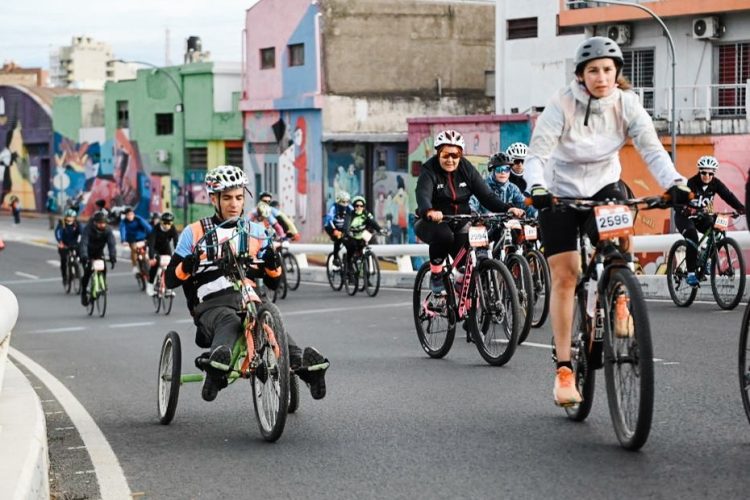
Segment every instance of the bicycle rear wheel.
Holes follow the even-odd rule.
[[[525,258],[517,254],[513,253],[507,256],[505,264],[513,279],[518,295],[519,308],[521,315],[520,330],[518,342],[520,344],[525,341],[530,332],[532,321],[532,307],[534,299],[533,292],[533,283],[530,268]]]
[[[748,422],[750,422],[750,327],[750,303],[746,307],[742,321],[740,335],[740,340],[738,354],[738,366],[739,382],[742,402]]]
[[[104,317],[106,312],[107,306],[107,293],[106,289],[101,291],[97,297],[96,302],[96,306],[98,313],[100,317]]]
[[[343,277],[341,269],[341,266],[334,266],[334,254],[330,253],[327,258],[326,265],[326,270],[328,281],[331,287],[335,291],[341,290],[344,284],[343,281]]]
[[[431,271],[429,262],[425,262],[420,268],[416,276],[413,294],[413,315],[419,343],[430,358],[442,358],[450,351],[455,336],[456,322],[454,309],[448,304],[446,299],[442,299],[433,303],[430,282]],[[449,289],[448,293],[453,293]]]
[[[687,243],[684,239],[674,242],[669,252],[667,263],[667,280],[669,293],[671,298],[675,304],[680,307],[689,307],[693,302],[697,293],[697,288],[688,285],[686,281],[688,275],[686,260]]]
[[[176,410],[179,395],[181,372],[181,345],[179,336],[175,331],[170,331],[166,336],[163,342],[161,350],[159,366],[159,374],[157,392],[157,405],[160,423],[167,426],[172,420]]]
[[[66,278],[62,282],[65,293],[68,294],[71,292],[73,283],[72,272],[72,267],[69,257],[65,263]]]
[[[342,264],[342,268],[344,273],[344,281],[346,293],[351,296],[353,296],[357,293],[359,286],[359,277],[360,257],[352,257],[351,263],[347,263],[345,258]]]
[[[483,259],[478,265],[471,278],[471,285],[470,295],[472,303],[469,315],[469,326],[475,344],[482,358],[490,365],[501,366],[507,363],[512,357],[517,347],[523,318],[513,277],[506,267],[501,262],[490,259]]]
[[[586,296],[584,290],[579,290],[576,296],[576,302],[572,327],[571,361],[575,375],[576,385],[582,400],[580,404],[565,407],[566,415],[572,420],[581,422],[586,419],[592,408],[595,392],[596,371],[591,366],[589,362],[589,342],[593,333],[591,329],[591,322],[586,312]]]
[[[94,283],[95,278],[96,280],[96,273],[92,273],[89,281],[87,295],[88,297],[87,314],[92,317],[95,307],[95,302],[96,298],[94,292],[95,288]],[[101,294],[101,291],[97,292]]]
[[[299,287],[301,278],[299,265],[295,255],[289,253],[285,253],[282,258],[287,279],[288,289],[295,292]]]
[[[288,352],[288,340],[279,310],[274,304],[264,303],[258,309],[255,328],[255,337],[256,352],[260,362],[251,379],[254,409],[261,434],[266,441],[273,442],[279,439],[283,432],[289,407],[290,372]],[[273,347],[274,342],[279,347],[280,357],[276,356]]]
[[[710,274],[712,292],[717,303],[722,309],[729,310],[733,309],[739,304],[744,292],[746,276],[744,260],[739,246],[733,238],[725,238],[716,243],[716,252],[711,262]]]
[[[533,249],[527,252],[526,257],[531,272],[534,295],[533,297],[532,316],[531,326],[534,328],[539,328],[544,325],[549,312],[550,290],[550,285],[551,281],[549,267],[545,257],[537,250]]]
[[[145,289],[145,285],[146,281],[145,281],[143,276],[142,273],[138,272],[139,273],[135,274],[135,278],[137,282],[138,288],[142,291],[146,290]]]
[[[281,299],[285,299],[287,295],[287,289],[288,285],[286,277],[285,270],[282,269],[282,271],[279,282],[275,290],[273,290],[272,298],[272,302],[275,303]]]
[[[159,314],[162,304],[163,296],[163,292],[161,284],[162,279],[161,277],[161,273],[158,273],[155,279],[152,300],[155,309],[155,313]]]
[[[381,276],[379,264],[376,256],[370,252],[366,252],[364,258],[364,273],[362,278],[364,282],[365,290],[368,296],[375,297],[378,293],[380,286],[380,282]]]
[[[80,294],[81,282],[80,283],[81,277],[81,269],[80,264],[77,260],[72,264],[73,276],[73,290],[76,295]],[[68,275],[68,276],[70,280],[70,275]]]
[[[630,450],[640,449],[645,443],[650,431],[653,413],[654,387],[653,354],[649,320],[640,285],[632,273],[626,269],[621,268],[612,270],[603,299],[605,310],[604,366],[610,414],[616,434],[621,446]]]

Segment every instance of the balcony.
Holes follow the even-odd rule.
[[[572,26],[602,24],[650,19],[650,15],[642,10],[628,6],[600,4],[594,1],[559,0],[559,26]],[[656,14],[663,18],[683,16],[696,16],[707,14],[725,13],[750,10],[750,2],[746,0],[713,0],[709,2],[702,0],[638,0],[633,3],[638,3],[650,9]]]

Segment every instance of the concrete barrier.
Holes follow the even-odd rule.
[[[19,308],[17,300],[14,294],[6,287],[0,285],[0,392],[2,388],[4,372],[9,348],[11,332],[17,320]]]

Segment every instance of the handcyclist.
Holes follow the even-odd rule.
[[[231,359],[231,348],[242,333],[242,327],[240,315],[242,295],[225,275],[222,270],[215,267],[198,267],[199,261],[206,260],[220,241],[232,236],[239,220],[243,215],[247,177],[240,167],[226,165],[217,167],[206,173],[205,182],[215,214],[199,220],[187,226],[183,231],[166,272],[166,286],[173,289],[182,286],[187,300],[187,306],[197,327],[196,342],[200,347],[209,348],[209,360],[227,365]],[[264,261],[263,269],[257,269],[254,279],[263,279],[267,287],[274,289],[278,284],[281,273],[281,262],[279,256],[268,243],[268,237],[265,227],[244,218],[249,227],[246,243],[250,256],[260,256]],[[290,365],[294,371],[303,366],[309,369],[296,372],[300,379],[308,384],[313,398],[320,399],[325,396],[325,369],[314,370],[328,361],[315,348],[307,347],[303,352],[289,338]],[[220,390],[227,385],[226,372],[208,368],[202,390],[202,398],[207,401],[214,400]],[[196,255],[194,246],[205,234],[209,234],[207,245],[199,249],[200,257]]]
[[[81,228],[77,218],[77,212],[72,209],[66,209],[62,220],[58,220],[55,230],[55,236],[57,243],[60,260],[60,267],[63,281],[67,283],[67,265],[68,255],[71,249],[78,247],[81,234]]]
[[[431,273],[431,290],[434,298],[446,295],[443,280],[443,263],[449,254],[455,256],[459,250],[468,240],[469,223],[455,225],[441,224],[444,215],[467,214],[471,212],[469,201],[472,195],[476,196],[482,205],[493,212],[509,212],[518,217],[523,217],[525,211],[512,207],[498,198],[485,183],[477,170],[463,155],[465,141],[461,134],[454,130],[445,130],[437,134],[434,145],[437,153],[423,164],[416,186],[417,214],[420,218],[415,225],[416,235],[423,241],[429,244],[429,253]]]
[[[340,191],[336,193],[335,202],[330,208],[324,220],[324,229],[331,239],[334,245],[333,250],[334,259],[333,264],[335,268],[339,268],[341,265],[339,254],[344,235],[345,225],[353,213],[353,208],[350,203],[350,194],[345,191]]]
[[[123,211],[124,217],[121,221],[119,226],[121,243],[128,245],[131,251],[131,261],[133,274],[138,274],[139,272],[137,261],[137,248],[136,244],[146,240],[152,229],[151,225],[142,217],[136,214],[132,207],[126,207]]]
[[[273,200],[272,194],[268,192],[262,192],[259,196],[259,203],[262,202],[268,204],[271,209],[271,225],[278,224],[280,227],[282,232],[279,236],[285,236],[293,241],[299,241],[301,236],[292,219],[292,218],[279,209],[277,202]]]
[[[96,211],[83,229],[79,246],[79,253],[83,270],[83,274],[81,282],[81,302],[84,307],[88,305],[88,301],[87,288],[89,280],[93,272],[91,262],[96,259],[104,259],[104,248],[107,247],[109,256],[110,267],[114,268],[116,261],[116,244],[114,234],[107,222],[107,214],[102,211]],[[106,274],[106,267],[104,271]]]
[[[690,194],[685,178],[679,174],[658,138],[651,118],[644,109],[635,93],[628,91],[630,85],[621,74],[624,58],[617,43],[605,37],[593,37],[580,44],[575,54],[575,80],[553,97],[537,120],[525,164],[525,174],[534,206],[540,210],[539,217],[545,245],[544,250],[550,266],[552,282],[550,312],[558,362],[553,394],[557,405],[571,405],[581,401],[575,382],[570,359],[571,333],[575,290],[581,258],[576,250],[579,230],[593,229],[593,217],[572,211],[550,210],[554,196],[592,198],[596,200],[623,199],[624,195],[617,186],[622,171],[618,155],[629,136],[654,177],[667,192],[674,204],[686,204]],[[626,303],[617,303],[615,312],[617,323],[628,326],[630,318]],[[595,231],[590,231],[593,245],[597,240]],[[626,240],[623,250],[630,246]]]
[[[174,215],[169,212],[165,212],[159,217],[159,222],[148,236],[147,240],[148,254],[150,266],[149,276],[149,280],[146,286],[146,291],[149,296],[154,295],[154,281],[160,266],[159,259],[160,255],[171,255],[176,247],[178,239],[178,233],[174,225]]]
[[[697,286],[699,281],[695,273],[697,257],[698,237],[698,231],[704,232],[712,226],[713,199],[717,195],[740,214],[745,214],[745,207],[716,175],[719,167],[719,161],[714,156],[701,156],[697,162],[697,173],[687,181],[688,186],[694,194],[694,198],[688,207],[675,211],[675,225],[682,235],[693,244],[688,244],[686,250],[686,265],[688,273],[686,283],[691,286]],[[696,208],[703,211],[695,221],[689,217],[696,212]]]
[[[521,142],[515,142],[508,147],[505,151],[505,154],[511,159],[512,163],[510,179],[510,182],[517,186],[521,192],[526,192],[527,184],[525,178],[523,177],[524,171],[524,163],[527,155],[528,149],[527,145]]]
[[[366,210],[366,200],[364,196],[359,195],[352,198],[352,203],[353,211],[349,219],[346,224],[345,233],[350,233],[343,239],[343,243],[347,251],[346,257],[347,263],[347,268],[351,270],[351,259],[357,252],[362,250],[366,244],[363,233],[364,230],[374,232],[383,233],[382,229],[375,219],[374,215]]]

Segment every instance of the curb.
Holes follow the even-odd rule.
[[[49,499],[49,466],[46,421],[40,400],[27,378],[23,374],[13,363],[7,362],[6,370],[0,403],[0,450],[12,451],[0,454],[0,492],[14,500],[31,499]]]

